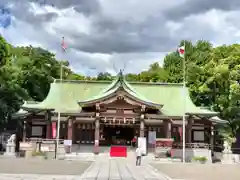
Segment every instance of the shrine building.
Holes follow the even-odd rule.
[[[32,138],[37,138],[52,139],[54,135],[53,130],[56,131],[56,127],[58,119],[58,112],[60,112],[60,131],[59,138],[71,140],[73,144],[78,144],[107,145],[119,144],[124,145],[129,145],[134,136],[148,138],[148,131],[156,131],[156,138],[173,138],[175,142],[181,142],[181,136],[184,111],[185,108],[186,126],[186,143],[205,143],[209,144],[213,143],[213,135],[214,125],[222,120],[212,119],[219,113],[195,106],[191,99],[187,88],[184,90],[182,84],[162,83],[127,82],[121,71],[112,82],[104,81],[86,81],[56,80],[52,83],[46,99],[41,102],[27,102],[22,105],[22,109],[18,112],[16,117],[22,120],[23,126],[22,141]],[[185,100],[183,97],[183,89],[186,94]]]

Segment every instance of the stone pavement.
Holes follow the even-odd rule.
[[[126,159],[116,158],[109,158],[104,161],[100,161],[98,160],[90,166],[90,167],[87,171],[86,170],[82,176],[82,179],[101,180],[113,180],[111,179],[118,180],[168,180],[168,178],[158,172],[149,165],[135,166],[135,161],[130,162]]]
[[[82,180],[81,176],[73,175],[50,175],[34,174],[0,174],[0,179],[3,180]]]
[[[146,180],[169,180],[165,175],[160,173],[148,164],[148,159],[143,156],[143,162],[141,166],[135,166],[135,155],[130,153],[128,158],[113,158],[109,157],[109,154],[102,154],[98,156],[95,156],[95,161],[87,168],[86,162],[82,161],[43,161],[17,160],[11,163],[9,161],[3,160],[0,161],[1,166],[6,167],[2,169],[2,171],[0,167],[0,180],[94,180]],[[10,168],[12,163],[14,164],[14,168]]]
[[[54,175],[32,174],[0,174],[2,180],[114,180],[166,180],[170,180],[162,174],[158,172],[149,165],[145,164],[141,166],[135,166],[135,161],[127,159],[119,158],[113,158],[101,156],[81,175]]]

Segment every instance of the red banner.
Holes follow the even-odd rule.
[[[182,136],[183,132],[182,131],[182,127],[179,127],[178,129],[181,140],[182,140]]]
[[[57,127],[56,123],[57,122],[52,122],[52,138],[56,138],[56,125]]]

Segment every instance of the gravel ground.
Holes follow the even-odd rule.
[[[23,159],[15,159],[11,158],[13,159],[0,159],[0,173],[13,174],[46,174],[52,175],[50,174],[67,175],[81,175],[91,164],[91,162],[75,161],[54,160],[43,160]]]
[[[175,179],[196,180],[240,180],[240,164],[236,165],[232,165],[214,164],[163,164],[157,163],[159,164],[154,163],[156,164],[151,164],[153,167],[169,176],[171,178]]]

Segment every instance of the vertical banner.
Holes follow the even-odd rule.
[[[52,122],[52,138],[56,138],[56,130],[57,126],[56,122]]]

